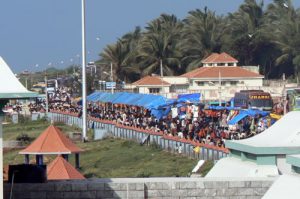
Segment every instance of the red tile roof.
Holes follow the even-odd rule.
[[[78,147],[70,140],[56,127],[52,125],[50,125],[42,134],[31,143],[28,147],[18,153],[21,154],[65,154],[78,153],[84,151]]]
[[[201,61],[203,62],[201,63],[236,63],[239,61],[237,60],[228,54],[224,52],[220,54],[217,53],[213,53],[209,56]]]
[[[68,162],[63,158],[63,157],[59,156],[53,160],[47,167],[47,179],[50,180],[60,180],[79,179],[85,179],[85,177],[78,171]]]
[[[223,67],[201,67],[189,72],[182,75],[181,76],[189,78],[218,78],[219,76],[219,72],[220,70],[221,78],[243,78],[247,77],[258,78],[263,78],[263,76],[259,74],[240,67],[234,67],[227,66]]]
[[[163,78],[156,76],[146,76],[141,79],[133,83],[133,85],[160,85],[158,86],[165,85],[170,85],[169,83],[161,79]]]

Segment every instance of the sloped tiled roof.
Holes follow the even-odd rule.
[[[159,86],[164,85],[170,85],[169,83],[161,79],[163,78],[156,76],[146,76],[141,79],[133,83],[133,85],[161,85]]]
[[[18,153],[21,154],[65,154],[78,153],[84,151],[78,147],[70,140],[66,137],[64,135],[58,128],[52,125],[50,125],[43,133],[26,148]]]
[[[57,156],[47,167],[47,179],[50,180],[60,180],[79,179],[85,179],[85,177],[78,171],[68,162],[62,157],[61,156]]]
[[[249,77],[254,78],[263,78],[263,76],[259,74],[240,67],[233,67],[227,66],[225,67],[201,67],[189,72],[182,75],[181,76],[189,78],[218,78],[219,76],[219,70],[220,72],[221,78],[245,78]]]
[[[217,53],[213,53],[209,56],[201,61],[203,62],[201,63],[236,63],[239,61],[237,60],[228,54],[224,52],[220,54]]]

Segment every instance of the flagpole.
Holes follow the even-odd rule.
[[[81,1],[82,5],[82,45],[82,122],[83,120],[82,129],[82,140],[84,141],[86,140],[87,124],[87,112],[86,93],[86,55],[85,53],[86,49],[85,38],[85,0],[83,0]]]

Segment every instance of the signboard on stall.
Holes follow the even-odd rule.
[[[105,83],[106,89],[108,89],[116,88],[116,82],[107,82]]]

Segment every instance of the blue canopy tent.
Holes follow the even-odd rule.
[[[133,93],[133,94],[123,101],[123,104],[131,105],[136,106],[138,106],[137,101],[141,99],[143,96],[142,94],[137,94]]]
[[[247,110],[241,110],[240,113],[233,118],[228,122],[229,125],[233,125],[237,123],[244,118],[248,116],[256,117],[254,116],[259,115],[261,115],[263,117],[267,116],[269,113],[269,112],[257,110],[249,109]]]
[[[228,122],[229,125],[233,125],[237,123],[244,118],[248,116],[250,116],[245,112],[243,111],[241,112],[233,118]]]
[[[112,99],[112,103],[117,104],[123,104],[123,102],[131,96],[131,93],[123,92],[118,96],[118,97],[113,100]]]
[[[151,114],[157,118],[158,119],[164,118],[163,117],[168,115],[171,110],[171,107],[167,107],[166,109],[151,109]]]
[[[145,100],[143,105],[144,107],[149,109],[154,108],[156,109],[160,106],[166,103],[167,100],[165,100],[167,99],[161,96],[156,96],[154,95],[151,100],[149,99],[150,100]]]
[[[170,107],[166,108],[161,108],[159,107],[165,104],[167,100],[165,97],[158,95],[146,94],[142,94],[130,93],[122,92],[111,94],[112,93],[95,92],[88,96],[87,99],[89,101],[96,102],[100,102],[118,104],[124,104],[143,107],[151,111],[151,114],[158,118],[160,118],[166,115],[170,112]]]
[[[200,99],[201,95],[200,93],[194,93],[190,94],[182,94],[178,95],[178,97],[177,102],[180,103],[184,102],[185,103],[200,103]]]
[[[230,107],[216,106],[209,106],[208,109],[217,110],[239,110],[242,108],[238,107]]]

